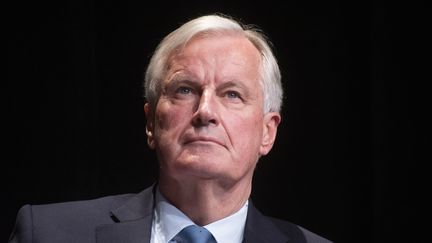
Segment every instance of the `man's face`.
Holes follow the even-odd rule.
[[[251,180],[255,166],[260,156],[268,153],[273,144],[280,119],[279,113],[263,113],[263,91],[259,81],[261,56],[255,46],[244,37],[235,35],[218,35],[203,37],[195,37],[180,52],[170,56],[167,74],[161,86],[161,94],[154,111],[147,103],[145,107],[147,119],[147,129],[150,133],[149,138],[150,147],[156,149],[161,169],[161,179],[165,176],[177,180],[190,178],[209,179],[221,179],[227,182],[237,182],[241,180]]]

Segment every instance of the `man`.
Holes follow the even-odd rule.
[[[136,195],[121,195],[86,201],[23,207],[18,214],[17,224],[9,242],[179,242],[217,242],[221,243],[260,242],[329,242],[324,239],[294,224],[264,216],[257,211],[249,200],[254,169],[260,157],[266,155],[272,148],[281,118],[279,112],[282,102],[282,90],[278,65],[264,37],[258,31],[244,27],[229,18],[212,15],[198,18],[188,22],[167,36],[160,44],[151,60],[147,70],[145,84],[147,102],[144,107],[147,120],[146,130],[150,147],[156,151],[160,166],[158,183]],[[203,241],[191,241],[196,237]]]

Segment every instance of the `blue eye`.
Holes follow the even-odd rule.
[[[228,91],[226,94],[227,98],[234,99],[240,98],[240,96],[238,92],[232,91]]]
[[[182,94],[188,94],[192,93],[192,89],[188,87],[180,87],[177,89],[177,93]]]

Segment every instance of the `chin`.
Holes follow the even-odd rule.
[[[177,166],[175,166],[174,170],[179,172],[184,175],[190,176],[194,176],[199,177],[205,179],[217,178],[224,174],[221,170],[222,163],[218,161],[214,160],[209,160],[208,158],[204,159],[201,157],[194,157],[193,159],[191,158],[181,161],[177,161]]]

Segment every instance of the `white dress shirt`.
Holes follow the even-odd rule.
[[[154,215],[152,223],[151,239],[150,243],[167,243],[185,227],[194,224],[194,222],[178,209],[167,201],[157,189],[156,191],[156,206],[154,211]],[[233,214],[229,216],[204,226],[206,229],[210,231],[218,243],[241,243],[243,240],[244,229],[247,215],[248,202],[247,200],[242,208]]]

